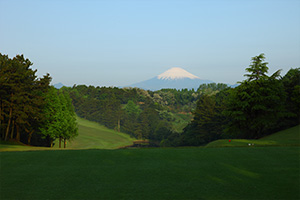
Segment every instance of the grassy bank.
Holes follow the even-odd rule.
[[[67,141],[67,149],[116,149],[123,146],[131,145],[135,139],[129,137],[129,135],[112,130],[105,127],[95,122],[93,122],[77,117],[78,127],[78,132],[79,132],[77,137],[71,141]],[[52,150],[59,149],[59,142],[57,139],[53,148],[43,147],[35,147],[14,142],[6,142],[0,141],[0,151],[23,151],[46,150]],[[63,148],[63,143],[62,146]]]
[[[232,140],[225,139],[217,140],[210,143],[205,146],[208,147],[244,147],[265,146],[300,146],[300,125],[293,127],[273,134],[256,140],[252,139],[230,139]]]
[[[26,145],[22,144],[24,143],[16,142],[7,142],[0,140],[0,152],[5,151],[27,151],[44,150],[51,150],[50,148],[44,147],[37,147]]]
[[[134,139],[129,137],[129,135],[112,130],[105,127],[95,122],[93,122],[77,117],[79,135],[73,140],[68,143],[67,148],[78,149],[115,149],[119,147],[124,146],[131,145]],[[56,148],[58,148],[58,141],[56,141],[55,149]]]
[[[1,172],[0,176],[1,184],[0,199],[181,199],[299,199],[299,169],[299,147],[278,147],[238,148],[228,147],[226,148],[209,148],[147,149],[97,150],[47,151],[15,152],[0,152]]]

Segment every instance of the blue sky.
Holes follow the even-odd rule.
[[[83,1],[77,0],[42,0],[0,0],[0,52],[13,57],[17,54],[23,54],[34,63],[33,68],[38,70],[38,76],[48,73],[53,77],[53,83],[63,82],[65,85],[82,84],[100,86],[123,86],[149,79],[173,67],[180,67],[201,78],[218,82],[234,84],[238,81],[244,80],[245,68],[249,66],[252,57],[264,52],[269,66],[269,74],[283,68],[283,75],[291,68],[300,67],[300,0],[251,0],[247,1],[229,0],[213,0],[98,0]]]

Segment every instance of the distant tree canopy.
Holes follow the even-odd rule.
[[[138,139],[149,139],[157,145],[166,146],[195,146],[202,145],[221,138],[259,138],[281,129],[293,126],[299,123],[299,68],[290,70],[284,77],[280,78],[280,69],[269,77],[267,64],[263,53],[252,58],[250,66],[246,70],[246,79],[235,88],[231,88],[221,83],[213,83],[200,85],[197,91],[185,89],[180,90],[172,89],[164,89],[156,91],[147,91],[137,88],[110,88],[79,85],[63,89],[70,94],[77,114],[81,117],[98,122],[110,128],[125,132]]]
[[[202,145],[214,140],[222,138],[245,138],[256,139],[280,130],[294,126],[300,123],[300,68],[292,69],[283,77],[280,77],[280,69],[270,76],[267,75],[268,71],[267,62],[264,62],[265,58],[263,53],[253,58],[250,65],[246,70],[249,74],[244,75],[248,78],[239,84],[237,88],[232,88],[221,87],[221,92],[212,92],[208,95],[203,92],[197,104],[196,110],[193,112],[194,117],[192,121],[184,130],[184,132],[173,139],[174,142],[180,145],[191,145],[195,146]],[[202,91],[207,91],[206,86],[200,86]]]
[[[217,93],[225,88],[229,88],[224,84],[219,84],[214,83],[210,84],[201,85],[197,91],[185,89],[180,90],[172,89],[164,89],[156,91],[147,91],[142,89],[136,88],[97,87],[81,85],[75,85],[71,88],[61,88],[70,95],[76,112],[79,116],[99,123],[113,129],[127,133],[133,137],[140,139],[149,139],[157,145],[161,144],[166,145],[171,145],[169,137],[174,138],[177,133],[181,133],[183,129],[191,120],[192,112],[196,107],[197,102],[200,97],[205,94],[209,95]]]
[[[13,139],[29,144],[48,146],[53,146],[53,142],[58,138],[60,147],[63,140],[66,147],[66,140],[71,140],[78,135],[75,113],[80,117],[102,124],[109,128],[124,132],[138,139],[149,139],[151,144],[155,146],[199,146],[221,138],[247,138],[256,139],[274,132],[300,124],[300,68],[292,69],[282,78],[279,70],[268,77],[268,65],[263,54],[253,57],[245,75],[247,79],[243,81],[235,89],[221,83],[213,83],[200,85],[197,91],[185,89],[178,90],[174,89],[164,89],[156,91],[148,91],[136,88],[98,87],[81,85],[70,87],[63,87],[59,90],[49,86],[51,78],[48,74],[41,78],[37,78],[36,72],[29,67],[33,64],[27,59],[18,55],[12,59],[0,53],[0,133],[3,140]]]
[[[129,134],[133,137],[140,138],[148,138],[152,133],[153,135],[156,125],[156,121],[159,117],[158,110],[162,109],[160,105],[155,103],[151,98],[148,92],[136,88],[126,89],[98,87],[80,85],[69,88],[64,88],[65,91],[68,92],[73,101],[76,113],[81,117],[94,121],[104,125],[109,128],[124,132]]]
[[[33,64],[22,55],[18,55],[12,59],[8,58],[8,56],[0,54],[0,130],[1,138],[6,141],[9,140],[13,140],[20,141],[27,144],[31,144],[41,146],[50,146],[50,136],[42,137],[41,126],[49,125],[48,122],[50,123],[48,117],[50,112],[55,112],[52,110],[47,110],[47,106],[51,105],[52,103],[49,96],[45,95],[54,89],[49,86],[51,79],[49,73],[42,78],[37,78],[36,74],[37,70],[33,70],[29,67]],[[65,95],[65,102],[66,106],[70,110],[72,106],[70,99]],[[66,114],[65,109],[61,114]]]
[[[286,99],[287,97],[283,82],[280,78],[280,70],[279,70],[269,77],[266,74],[268,71],[267,63],[263,62],[265,58],[263,54],[252,58],[252,64],[245,70],[252,73],[244,75],[249,78],[242,82],[240,86],[231,91],[227,102],[226,115],[231,118],[227,126],[226,132],[242,138],[259,138],[265,135],[272,133],[272,131],[284,126],[280,123],[288,116],[287,108],[286,110],[287,103]]]

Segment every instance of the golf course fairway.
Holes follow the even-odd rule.
[[[48,151],[6,152],[0,152],[1,168],[0,178],[1,182],[0,199],[107,199],[271,199],[299,199],[299,156],[299,147],[264,147],[248,148],[227,147],[223,148],[176,148],[101,150],[82,150]]]

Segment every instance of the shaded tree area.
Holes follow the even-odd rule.
[[[31,70],[32,63],[22,55],[18,55],[11,59],[6,55],[0,54],[0,129],[1,139],[5,141],[11,140],[37,146],[51,146],[51,142],[52,140],[49,134],[42,133],[41,129],[50,123],[56,123],[56,121],[49,122],[48,116],[50,115],[49,112],[56,112],[53,110],[47,110],[47,106],[51,104],[52,106],[52,100],[47,94],[55,89],[50,87],[51,78],[49,74],[46,75],[41,78],[37,78],[36,74],[37,70]],[[69,97],[65,96],[64,99],[66,107],[70,109],[72,105]],[[66,110],[61,110],[62,115],[66,114]]]
[[[214,93],[222,88],[226,84],[214,84],[205,84],[205,89],[191,90],[184,89],[180,90],[172,89],[164,89],[157,91],[148,91],[137,88],[98,87],[82,85],[75,85],[72,87],[63,87],[61,90],[68,93],[72,99],[77,115],[86,119],[97,122],[109,128],[124,132],[138,139],[149,139],[152,144],[167,146],[171,145],[168,138],[181,133],[183,129],[192,119],[192,111],[196,108],[196,103],[202,94],[207,94]]]
[[[226,117],[222,113],[225,109],[224,105],[225,97],[227,96],[228,90],[224,90],[216,94],[209,95],[205,94],[201,96],[201,97],[197,103],[197,107],[194,113],[193,112],[194,117],[192,121],[184,130],[181,140],[181,145],[188,146],[197,146],[208,143],[211,141],[219,139],[222,137],[223,129],[226,122]]]
[[[64,87],[62,90],[69,93],[78,116],[94,121],[106,126],[106,127],[127,133],[133,137],[140,139],[150,139],[159,125],[160,124],[156,122],[160,120],[165,121],[159,115],[159,111],[163,109],[161,106],[153,101],[147,91],[143,91],[137,88],[130,88],[124,89],[116,88],[98,87],[81,85],[77,86],[75,85],[71,88]]]
[[[197,91],[184,89],[180,90],[172,89],[164,89],[156,91],[148,91],[137,88],[97,87],[81,85],[70,87],[64,87],[58,90],[50,86],[51,78],[49,74],[37,79],[36,72],[29,67],[33,64],[28,60],[19,55],[11,59],[7,56],[0,54],[0,134],[2,140],[14,140],[29,144],[41,146],[53,146],[53,142],[58,139],[60,148],[67,140],[71,140],[78,135],[75,112],[81,117],[104,125],[109,128],[124,132],[138,139],[149,139],[155,146],[198,146],[222,138],[245,138],[256,139],[280,130],[294,126],[300,123],[300,68],[289,70],[285,76],[280,77],[280,69],[268,77],[268,65],[263,54],[252,58],[250,66],[246,68],[245,80],[236,88],[229,88],[226,84],[214,83],[200,85]]]
[[[237,138],[247,138],[256,139],[280,130],[299,124],[299,119],[295,119],[299,114],[298,106],[296,101],[293,101],[293,107],[291,107],[292,95],[287,93],[290,90],[295,90],[295,88],[299,87],[299,68],[290,70],[284,77],[280,76],[280,70],[277,71],[270,76],[266,75],[268,71],[267,62],[264,62],[265,59],[264,54],[259,54],[261,55],[252,58],[252,62],[249,68],[245,69],[249,74],[244,75],[249,78],[243,81],[240,86],[231,91],[226,105],[227,107],[225,113],[230,119],[225,131],[225,133]],[[287,78],[298,80],[293,82],[289,86],[284,84]],[[291,74],[294,70],[293,77],[287,77],[292,75]]]
[[[287,127],[291,127],[296,125],[300,123],[300,68],[296,68],[294,69],[290,69],[287,73],[282,79],[282,82],[286,96],[286,98],[285,107],[288,113],[288,116],[284,118],[283,122],[283,126]]]
[[[193,121],[185,128],[183,133],[173,137],[171,142],[177,145],[192,146],[196,146],[203,145],[217,139],[226,138],[242,138],[257,139],[283,129],[291,127],[300,124],[299,118],[300,102],[300,68],[290,69],[284,77],[280,77],[280,69],[270,76],[267,75],[268,71],[267,62],[264,62],[265,58],[263,53],[258,56],[253,57],[250,65],[246,70],[247,74],[244,75],[248,78],[241,83],[237,88],[224,88],[219,91],[208,94],[203,93],[197,103],[196,109],[193,113]]]
[[[175,113],[178,112],[189,113],[193,111],[196,107],[197,102],[202,95],[207,94],[209,95],[218,93],[218,92],[228,88],[228,84],[218,83],[211,83],[207,84],[201,84],[197,90],[191,89],[192,90],[184,89],[179,90],[175,89],[162,89],[158,91],[152,92],[151,96],[153,96],[153,100],[156,102],[161,104],[167,106],[169,110]]]

